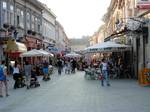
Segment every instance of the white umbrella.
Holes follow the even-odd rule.
[[[51,57],[55,56],[51,53],[42,49],[41,49],[38,51],[42,53],[46,56],[53,56]]]
[[[75,58],[76,57],[81,57],[81,55],[74,52],[73,52],[66,54],[65,57]]]
[[[31,50],[27,52],[21,54],[20,56],[23,57],[31,57],[44,56],[53,56],[51,55],[50,54],[50,53],[46,51],[42,50],[38,50],[34,49],[32,50]]]
[[[43,54],[39,52],[37,51],[39,50],[34,49],[32,50],[31,50],[27,52],[21,54],[20,56],[23,57],[32,57],[39,56],[43,56]]]
[[[126,51],[131,49],[131,46],[128,45],[115,43],[115,42],[114,42],[109,41],[105,42],[91,46],[85,49],[85,53],[90,53],[105,52],[115,52]]]

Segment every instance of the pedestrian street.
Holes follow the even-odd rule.
[[[84,72],[76,72],[76,74],[65,75],[64,73],[60,76],[55,72],[56,73],[52,75],[52,79],[50,81],[44,82],[41,77],[39,77],[39,81],[41,85],[40,87],[27,90],[26,88],[21,88],[14,90],[11,84],[10,86],[10,82],[11,83],[13,84],[13,80],[9,80],[9,92],[10,96],[8,97],[0,98],[0,112],[149,112],[150,108],[150,87],[141,87],[136,80],[115,79],[110,81],[111,86],[109,87],[105,86],[101,88],[100,81],[98,80],[86,80],[84,77]]]

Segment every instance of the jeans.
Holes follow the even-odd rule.
[[[108,70],[102,70],[102,75],[103,77],[101,81],[101,85],[104,86],[104,80],[106,83],[108,87],[110,85],[109,82]]]

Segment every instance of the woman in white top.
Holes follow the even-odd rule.
[[[15,61],[15,64],[13,68],[13,79],[15,80],[14,89],[18,88],[18,86],[17,81],[21,74],[20,73],[20,68],[19,64]]]

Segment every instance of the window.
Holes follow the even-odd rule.
[[[7,3],[6,2],[2,2],[2,13],[3,17],[2,15],[2,21],[3,23],[7,23]]]
[[[30,14],[31,13],[27,12],[27,20],[26,18],[27,26],[28,31],[30,28]]]
[[[39,23],[41,23],[40,20],[41,19],[38,19],[37,24],[37,30],[40,34],[41,32],[41,24]]]
[[[21,9],[20,18],[20,25],[23,29],[24,27],[24,13]]]
[[[22,10],[18,8],[17,9],[17,26],[19,26],[23,28],[24,28],[24,14],[23,10]]]
[[[33,32],[35,28],[34,26],[35,20],[34,21],[34,16],[32,14],[32,25],[31,25]]]
[[[14,9],[13,5],[10,5],[10,24],[13,25],[14,25]]]
[[[21,25],[20,24],[20,18],[17,14],[17,26]]]
[[[7,4],[8,3],[4,2],[2,4],[3,9],[7,10],[5,9],[7,9]]]
[[[20,9],[17,9],[17,19],[16,17],[17,21],[17,26],[20,26]]]
[[[35,17],[35,22],[34,26],[35,24],[35,29],[34,29],[37,33],[37,28],[38,24],[37,21],[37,17]]]

